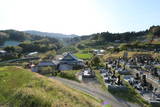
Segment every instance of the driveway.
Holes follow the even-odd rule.
[[[75,89],[80,90],[89,94],[93,96],[98,99],[102,99],[101,100],[109,102],[110,105],[111,103],[112,107],[139,107],[139,105],[130,103],[116,98],[108,92],[107,91],[103,91],[100,87],[100,86],[97,80],[95,79],[86,79],[81,83],[76,82],[71,80],[68,80],[63,78],[55,77],[50,77],[53,79],[61,81],[62,83],[70,87]]]

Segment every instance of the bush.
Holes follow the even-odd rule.
[[[45,74],[43,75],[48,74],[54,73],[53,72],[53,68],[51,67],[40,67],[38,71],[40,74]]]
[[[85,47],[85,45],[83,44],[79,44],[78,43],[77,48],[82,49],[86,48]]]
[[[91,61],[92,66],[97,66],[98,67],[100,65],[101,61],[100,57],[96,56],[94,56]]]
[[[71,80],[79,81],[76,76],[77,73],[81,71],[78,70],[72,70],[68,71],[62,71],[57,75],[63,78],[65,78]]]
[[[53,51],[49,51],[45,53],[42,57],[43,60],[52,59],[55,57],[56,53],[56,51],[52,50]]]
[[[122,50],[127,50],[128,47],[126,43],[122,43],[124,44],[120,44],[119,49]]]

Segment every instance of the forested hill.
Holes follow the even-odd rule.
[[[131,43],[136,41],[143,42],[149,41],[150,43],[150,41],[159,40],[160,36],[160,26],[153,26],[151,27],[147,30],[136,32],[132,32],[118,33],[114,33],[106,32],[98,33],[86,36],[77,37],[72,39],[70,39],[70,42],[74,44],[77,43],[79,47],[92,47],[101,46],[105,46],[111,43],[113,44],[126,43]]]
[[[21,42],[27,40],[39,40],[45,38],[37,35],[32,35],[28,33],[23,32],[14,30],[0,30],[0,41],[1,45],[4,41],[8,40],[21,41]]]
[[[21,48],[22,52],[34,52],[32,51],[45,52],[51,50],[56,50],[62,47],[62,44],[57,39],[49,37],[44,37],[36,35],[32,35],[25,32],[18,31],[14,30],[0,30],[0,43],[1,47],[4,43],[4,42],[9,40],[10,41],[16,41],[20,42],[18,46],[16,47],[7,47],[5,48],[4,46],[4,49],[9,50],[7,49],[12,50],[9,48]]]

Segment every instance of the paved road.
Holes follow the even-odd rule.
[[[97,82],[96,81],[92,82],[94,81],[88,82],[90,81],[85,81],[81,83],[80,83],[73,81],[57,77],[50,77],[52,78],[60,81],[66,85],[72,88],[80,90],[89,94],[95,97],[104,100],[102,101],[106,101],[108,102],[114,107],[140,107],[136,104],[134,104],[127,102],[126,102],[122,100],[118,99],[113,96],[108,92],[106,92],[102,91],[100,87],[99,87]]]
[[[27,58],[21,58],[9,60],[3,61],[0,62],[0,64],[7,63],[17,62],[27,60],[36,60],[41,58],[38,57],[31,57]]]

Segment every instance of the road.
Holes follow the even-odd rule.
[[[0,64],[7,63],[17,62],[27,60],[36,60],[41,58],[38,57],[30,57],[26,58],[22,58],[14,59],[3,61],[0,62]]]
[[[112,107],[139,107],[139,105],[130,103],[116,98],[108,92],[107,91],[105,92],[99,87],[99,83],[95,81],[85,81],[81,83],[76,82],[71,80],[68,80],[63,78],[55,77],[50,77],[53,79],[61,81],[62,83],[72,88],[85,92],[93,96],[98,99],[102,99],[101,100],[109,102],[110,105],[111,103]]]

